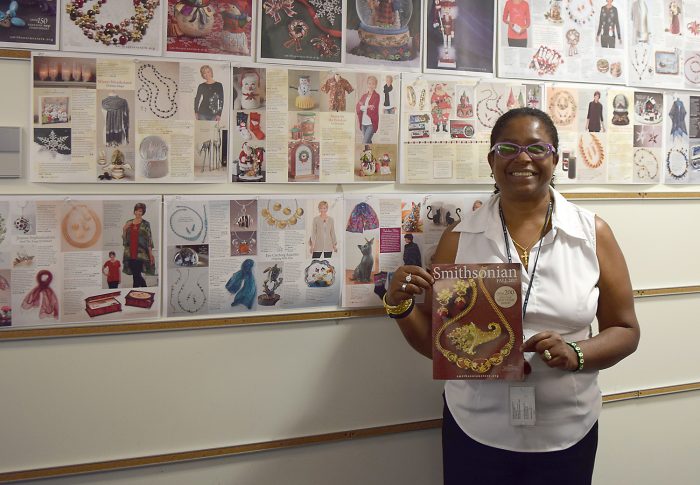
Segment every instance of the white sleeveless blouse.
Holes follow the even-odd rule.
[[[571,372],[548,368],[537,354],[529,353],[525,355],[533,370],[520,385],[535,386],[536,426],[511,426],[509,419],[509,383],[502,381],[450,380],[445,385],[446,402],[457,423],[468,436],[485,445],[513,451],[540,452],[566,449],[584,437],[598,419],[602,406],[601,393],[597,383],[597,371]],[[523,326],[526,339],[539,332],[549,330],[560,333],[566,341],[578,341],[590,337],[592,323],[597,312],[599,267],[596,251],[595,217],[593,213],[573,205],[552,188],[553,204],[552,229],[544,238]],[[467,215],[454,229],[460,236],[456,263],[508,262],[502,226],[498,212],[499,196],[493,196],[482,208]],[[522,290],[523,300],[531,276],[523,273]],[[518,252],[509,238],[510,250],[514,262],[520,262]],[[539,244],[531,250],[530,267],[531,272]]]

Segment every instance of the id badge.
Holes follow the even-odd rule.
[[[510,407],[510,424],[513,426],[534,426],[536,421],[535,390],[534,386],[516,386],[514,385],[509,387]]]

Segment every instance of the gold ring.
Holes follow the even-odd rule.
[[[547,361],[551,360],[552,358],[551,352],[548,349],[544,351],[543,354],[544,359]]]

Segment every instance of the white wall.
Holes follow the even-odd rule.
[[[369,318],[348,320],[126,335],[0,342],[0,473],[20,470],[201,449],[436,418],[441,414],[440,384],[432,381],[430,362],[411,351],[388,319]],[[439,430],[429,430],[203,461],[52,480],[43,483],[196,484],[425,484],[441,482]],[[649,398],[605,405],[595,483],[695,483],[700,466],[694,456],[700,424],[693,418],[700,402],[700,392]],[[684,200],[582,201],[610,222],[627,257],[635,289],[700,284],[698,200]],[[639,299],[637,308],[643,332],[641,347],[634,356],[600,375],[605,393],[700,381],[696,344],[699,340],[700,294]],[[0,61],[0,88],[7,94],[0,112],[0,123],[28,125],[29,63],[22,61]],[[22,181],[0,181],[1,193],[97,193],[105,187],[30,184]],[[119,187],[124,193],[232,192],[231,186]],[[270,186],[265,190],[282,192],[303,191],[304,187]],[[440,187],[403,187],[402,191],[440,191]],[[378,191],[374,187],[345,187],[350,191]],[[397,190],[388,184],[381,191]]]

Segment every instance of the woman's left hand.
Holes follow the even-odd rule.
[[[523,343],[521,348],[523,352],[537,352],[546,365],[552,368],[558,368],[563,370],[572,371],[578,367],[578,360],[575,351],[566,342],[560,334],[552,331],[547,331],[536,334]]]

